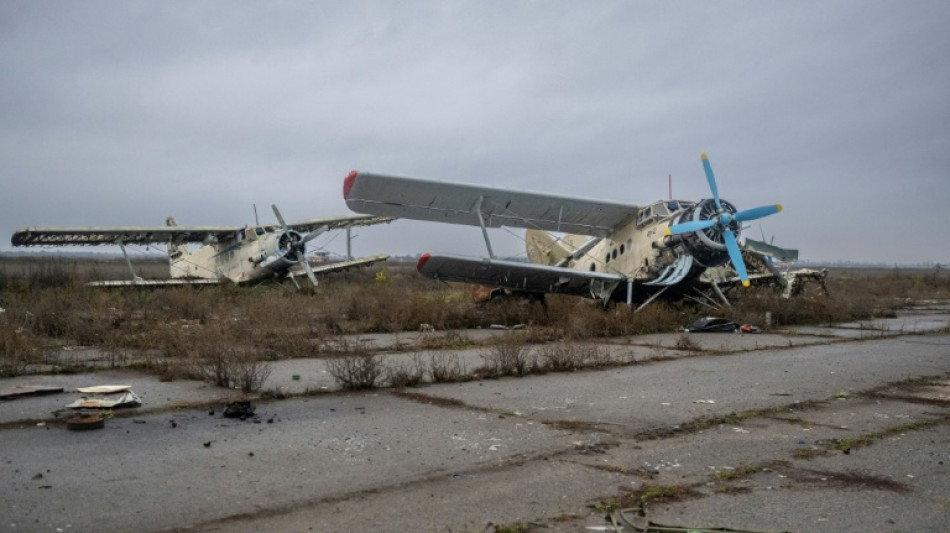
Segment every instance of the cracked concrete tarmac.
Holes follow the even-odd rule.
[[[55,424],[35,425],[47,416],[51,397],[24,398],[0,404],[5,426],[0,430],[1,530],[18,531],[259,531],[492,531],[492,526],[521,524],[549,531],[579,531],[604,525],[605,509],[639,502],[649,488],[682,489],[688,496],[649,499],[644,505],[649,519],[664,523],[773,531],[878,531],[939,530],[950,523],[950,421],[950,334],[908,335],[917,329],[944,329],[947,314],[910,315],[916,326],[887,324],[871,338],[817,337],[794,332],[759,346],[748,346],[748,336],[716,335],[706,342],[726,346],[725,354],[682,353],[670,359],[603,369],[420,387],[401,392],[334,393],[257,403],[259,419],[239,421],[208,414],[220,391],[188,382],[160,383],[140,376],[153,401],[146,412],[110,419],[102,431],[70,432]],[[87,385],[91,376],[55,376],[68,386]],[[203,407],[185,407],[170,398],[190,398]],[[639,343],[637,339],[610,339],[610,344]],[[673,344],[678,334],[658,339]],[[816,338],[818,343],[785,343]],[[134,378],[126,373],[105,379]]]

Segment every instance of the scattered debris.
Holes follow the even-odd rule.
[[[606,520],[610,522],[613,531],[621,531],[628,526],[633,532],[648,533],[674,533],[678,532],[701,533],[757,533],[750,530],[721,527],[688,527],[655,523],[647,519],[642,508],[638,507],[632,507],[615,511],[607,516]]]
[[[743,324],[738,331],[743,334],[757,334],[762,333],[762,330],[758,327],[747,324]]]
[[[26,396],[42,395],[49,394],[60,393],[64,391],[63,387],[59,387],[39,385],[18,385],[0,390],[0,400],[8,400]]]
[[[131,390],[132,385],[100,385],[102,386],[83,387],[75,389],[80,393],[97,394],[111,394],[121,392],[127,392]]]
[[[132,407],[138,407],[142,404],[141,399],[136,393],[129,391],[113,397],[83,397],[67,405],[66,408],[83,408],[106,409]]]
[[[255,408],[249,401],[235,401],[226,406],[223,412],[223,416],[227,418],[238,418],[244,420],[250,417],[254,416]]]
[[[436,330],[434,326],[430,324],[425,323],[421,323],[419,326],[419,331],[424,333],[429,332],[435,332]]]
[[[724,318],[710,317],[703,317],[693,322],[685,331],[690,332],[728,332],[733,333],[739,331],[740,327],[737,323]]]
[[[709,404],[713,404],[717,403],[713,400],[711,399],[701,400],[703,399],[699,400],[694,400],[693,403]]]
[[[67,430],[85,430],[100,429],[104,428],[104,419],[102,415],[96,414],[79,414],[81,415],[68,419],[66,423]]]
[[[500,324],[491,324],[488,329],[501,330],[519,330],[524,329],[528,326],[525,324],[519,324],[508,326]]]

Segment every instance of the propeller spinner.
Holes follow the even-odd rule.
[[[302,264],[311,283],[315,288],[318,284],[318,282],[312,268],[304,255],[306,243],[315,238],[321,233],[326,230],[325,226],[315,231],[310,232],[303,236],[289,229],[283,217],[275,204],[272,204],[273,211],[280,225],[284,235],[295,235],[289,253],[293,253],[297,262]],[[292,281],[299,288],[295,279],[291,276]]]
[[[749,286],[748,276],[733,227],[738,231],[739,223],[759,219],[777,213],[783,209],[780,204],[757,207],[737,212],[724,207],[719,197],[716,181],[706,154],[701,155],[706,177],[716,206],[716,212],[705,219],[689,221],[673,225],[666,229],[666,235],[677,235],[701,231],[712,228],[721,234],[730,259],[743,285]]]

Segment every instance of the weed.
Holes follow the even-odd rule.
[[[732,481],[744,478],[756,473],[763,471],[765,468],[761,466],[756,466],[744,464],[732,469],[723,470],[715,473],[713,477],[718,480],[723,481]]]
[[[531,525],[519,522],[518,523],[507,525],[495,525],[494,528],[495,533],[529,533],[533,529]]]
[[[465,370],[462,362],[458,354],[441,352],[430,354],[429,359],[429,373],[434,383],[457,382],[465,380]]]
[[[793,451],[792,455],[794,459],[809,460],[827,454],[826,451],[815,448],[798,448]]]
[[[482,368],[484,375],[491,377],[504,376],[523,376],[533,367],[533,361],[530,348],[522,344],[498,343],[479,354],[486,365]]]
[[[685,334],[681,334],[674,345],[674,349],[685,351],[701,351],[702,349],[691,337]]]
[[[412,354],[410,363],[392,363],[386,366],[386,380],[390,386],[395,388],[416,387],[420,385],[423,381],[425,376],[425,367],[420,354]]]
[[[12,326],[5,321],[0,321],[0,377],[10,377],[24,374],[30,366],[36,363],[41,352],[33,335],[24,328]]]
[[[662,485],[648,485],[633,493],[639,504],[646,504],[650,502],[665,503],[680,501],[701,496],[702,495],[690,486],[686,485],[660,486]]]
[[[329,372],[343,389],[350,390],[370,389],[375,388],[384,371],[379,355],[372,354],[359,344],[349,344],[343,343],[342,346],[345,351],[344,355],[333,358],[327,360],[327,368]]]

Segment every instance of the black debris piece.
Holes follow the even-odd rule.
[[[227,418],[239,418],[243,420],[253,416],[256,408],[248,401],[236,401],[227,405],[224,409],[223,416]]]
[[[693,322],[686,330],[689,332],[723,332],[734,333],[739,331],[740,327],[737,323],[724,318],[710,317],[703,317]]]

